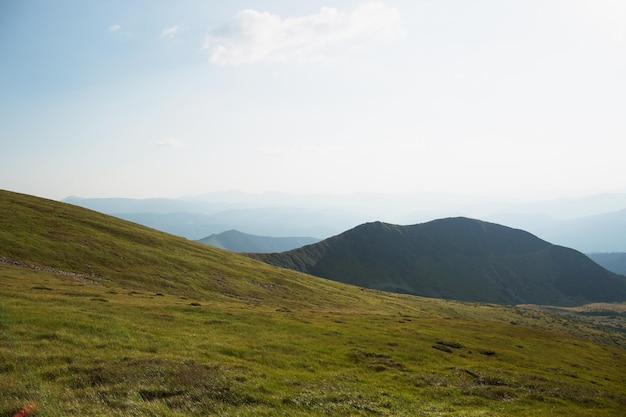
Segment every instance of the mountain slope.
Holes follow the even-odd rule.
[[[319,239],[308,237],[270,237],[253,235],[240,232],[236,230],[232,230],[216,234],[214,234],[198,240],[198,242],[211,246],[235,252],[253,252],[262,253],[281,252],[301,247],[305,245],[316,243]]]
[[[278,269],[249,258],[158,231],[110,216],[72,205],[11,192],[0,190],[0,257],[59,270],[67,271],[102,282],[114,281],[135,289],[148,288],[184,296],[205,297],[221,299],[234,297],[250,301],[262,299],[266,302],[276,301],[279,306],[303,302],[309,305],[324,305],[329,293],[337,293],[336,305],[346,302],[340,295],[343,291],[330,281],[311,282],[308,276]],[[284,289],[277,292],[276,286]]]
[[[367,290],[267,265],[230,252],[216,249],[77,207],[0,190],[0,416],[10,416],[36,409],[32,416],[243,416],[327,416],[331,415],[378,416],[450,415],[479,416],[622,416],[626,400],[626,327],[622,318],[625,305],[603,318],[604,305],[593,310],[593,314],[579,314],[574,308],[563,313],[532,308],[463,303]]]
[[[399,226],[379,222],[364,224],[342,234],[302,248],[282,253],[253,256],[268,263],[359,286],[432,297],[511,304],[526,303],[564,305],[595,301],[618,301],[626,299],[626,278],[607,271],[576,251],[547,243],[526,232],[490,223],[464,218],[449,218],[411,226]]]

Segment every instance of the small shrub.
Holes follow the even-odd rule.
[[[432,346],[432,348],[448,353],[452,353],[452,350],[447,347],[443,345],[437,344],[436,344]]]
[[[171,397],[183,394],[185,392],[181,390],[174,390],[159,388],[154,389],[140,389],[139,394],[142,399],[146,401],[153,401],[161,399],[165,399]]]
[[[351,359],[355,362],[364,364],[378,372],[383,371],[389,368],[404,369],[404,365],[386,354],[366,351],[367,350],[357,349],[350,354]]]
[[[463,345],[459,344],[461,343],[446,341],[437,341],[436,344],[444,346],[455,349],[459,349],[463,348]]]

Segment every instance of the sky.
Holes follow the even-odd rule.
[[[0,7],[0,188],[58,200],[71,195],[86,197],[175,197],[227,190],[312,194],[441,192],[521,198],[537,198],[626,191],[626,1],[620,0],[501,0],[275,1],[3,0]]]

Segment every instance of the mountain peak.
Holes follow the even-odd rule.
[[[508,304],[528,303],[565,305],[595,301],[614,301],[626,299],[626,278],[610,273],[577,251],[548,243],[525,231],[466,217],[451,217],[420,224],[403,226],[380,222],[365,223],[341,234],[312,245],[287,252],[256,257],[270,264],[298,270],[322,277],[370,288],[434,297]]]

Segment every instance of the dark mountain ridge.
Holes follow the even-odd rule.
[[[548,243],[527,232],[487,222],[457,216],[409,226],[402,226],[379,222],[367,223],[318,243],[282,253],[250,255],[271,264],[300,271],[321,277],[370,288],[432,297],[505,304],[540,304],[569,305],[601,301],[621,301],[626,299],[626,278],[608,271],[578,251]]]

